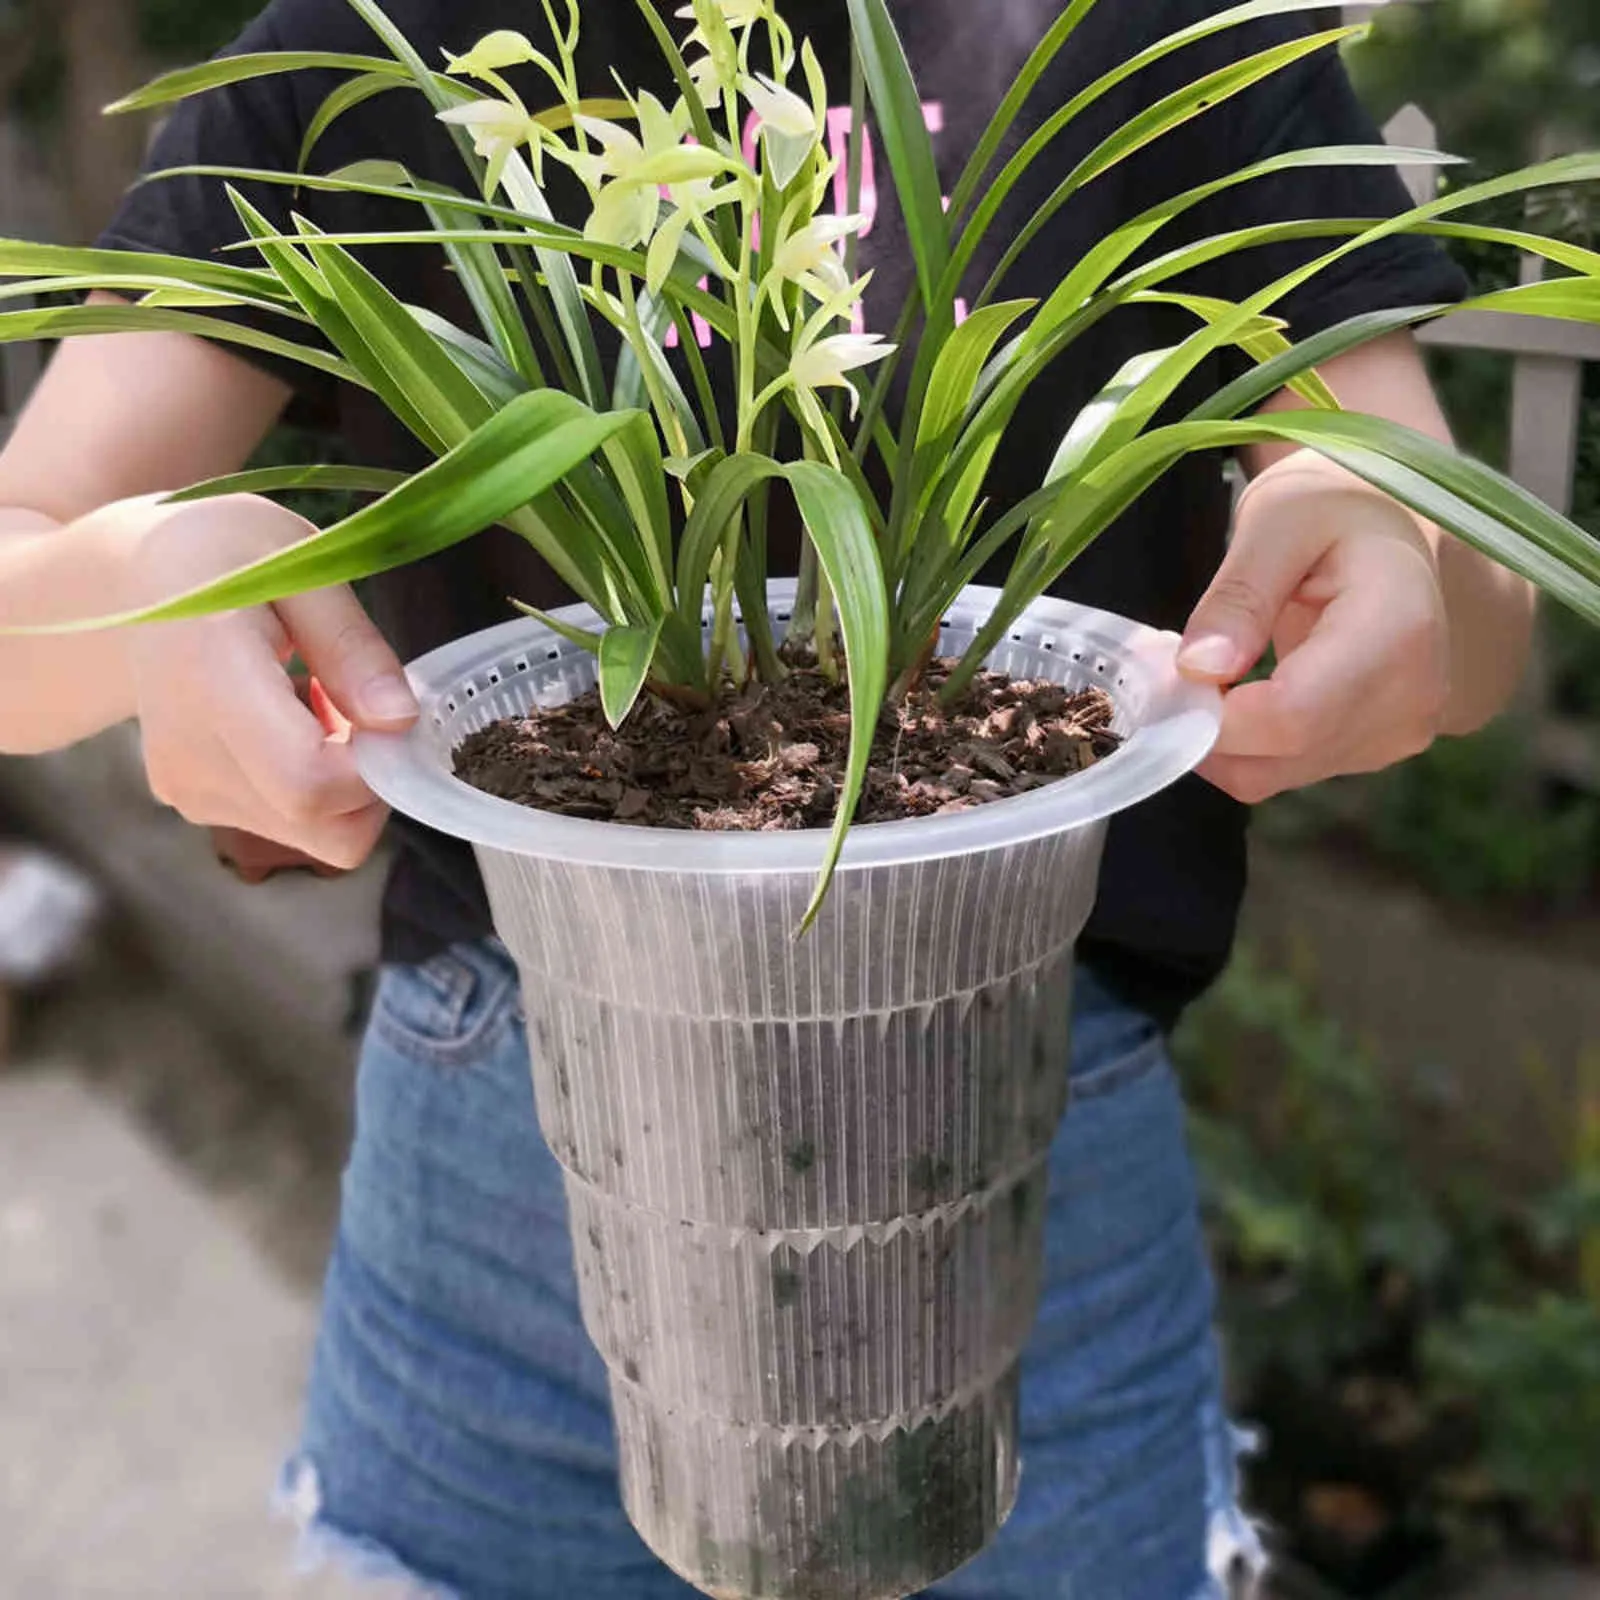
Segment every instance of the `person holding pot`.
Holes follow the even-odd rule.
[[[1246,806],[1331,776],[1377,769],[1482,725],[1508,701],[1524,660],[1533,606],[1529,588],[1318,457],[1262,447],[1241,463],[1252,481],[1235,511],[1216,459],[1186,460],[1066,574],[1062,593],[1185,634],[1184,671],[1229,687],[1222,740],[1199,777],[1116,820],[1099,905],[1079,951],[1070,1110],[1053,1150],[1047,1279],[1023,1388],[1024,1479],[1018,1508],[992,1548],[930,1592],[950,1600],[1196,1600],[1261,1570],[1262,1545],[1237,1501],[1238,1436],[1226,1420],[1209,1273],[1166,1033],[1225,966],[1243,887]],[[558,1169],[536,1125],[514,968],[492,936],[481,883],[466,847],[402,826],[384,914],[385,969],[359,1064],[357,1126],[300,1451],[285,1471],[282,1494],[314,1545],[461,1600],[652,1600],[691,1592],[632,1533],[618,1499],[605,1370],[581,1327]],[[505,618],[507,595],[548,607],[566,598],[524,544],[500,531],[368,584],[202,621],[60,638],[0,638],[0,750],[46,751],[136,717],[153,792],[195,823],[247,832],[338,868],[362,863],[389,821],[283,667],[297,655],[357,729],[400,731],[417,713],[400,661]],[[337,432],[355,461],[410,470],[423,460],[370,394],[177,333],[68,340],[0,455],[0,626],[133,608],[192,587],[305,536],[304,522],[261,498],[162,506],[161,493],[238,469],[285,412]],[[1015,293],[1041,296],[1105,232],[1165,196],[1284,149],[1376,141],[1333,52],[1323,51],[1084,188],[1018,263]],[[943,167],[958,172],[1026,56],[1058,15],[1056,0],[923,0],[897,9]],[[160,134],[149,164],[290,168],[333,78],[316,73],[251,81],[184,104]],[[1064,424],[1131,355],[1173,342],[1170,308],[1137,305],[1112,316],[1035,394],[1031,422],[1012,431],[990,483],[1017,500],[1041,481]],[[1456,299],[1461,278],[1431,242],[1395,236],[1351,258],[1280,308],[1298,338],[1363,311]],[[1406,202],[1386,168],[1308,168],[1229,190],[1192,224],[1196,235],[1290,217],[1390,215]],[[1069,133],[1014,203],[1028,215],[1090,142],[1178,85],[1302,29],[1292,15],[1233,29],[1131,79]],[[107,229],[108,246],[208,256],[241,234],[220,184],[196,176],[136,188]],[[1053,106],[1148,42],[1212,13],[1209,0],[1154,0],[1092,11],[1040,90]],[[1394,335],[1330,363],[1323,374],[1343,403],[1445,438],[1447,430],[1410,336]],[[326,171],[381,152],[423,176],[457,180],[444,132],[407,96],[377,95],[349,113],[317,148]],[[373,41],[343,0],[273,0],[239,40],[238,50],[361,52]],[[587,0],[583,51],[589,81],[658,85],[663,67],[629,0]],[[426,60],[528,18],[516,0],[394,0],[388,10]],[[903,228],[884,185],[863,246],[869,325],[899,301],[911,269]],[[452,314],[460,292],[439,254],[409,250],[377,266],[402,299]],[[836,86],[849,81],[848,28],[837,0],[787,7]],[[1215,268],[1211,290],[1237,300],[1317,249],[1316,243],[1231,256]],[[304,193],[294,204],[332,232],[388,226],[386,202]],[[282,220],[285,195],[263,188],[249,198]],[[1243,683],[1271,644],[1278,655],[1270,678]]]

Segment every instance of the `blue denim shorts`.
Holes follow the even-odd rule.
[[[280,1498],[302,1527],[306,1561],[337,1555],[371,1577],[400,1580],[406,1592],[459,1600],[684,1600],[695,1593],[658,1562],[633,1532],[620,1507],[604,1367],[581,1326],[560,1171],[538,1131],[514,970],[499,946],[485,943],[383,974],[359,1069],[356,1140],[344,1182],[342,1223],[330,1268],[301,1449],[285,1471]],[[1207,1266],[1178,1090],[1159,1029],[1080,973],[1071,1067],[1075,1097],[1053,1145],[1046,1282],[1038,1326],[1023,1370],[1023,1480],[1017,1509],[991,1549],[930,1592],[941,1600],[1218,1600],[1260,1570],[1260,1542],[1235,1502],[1237,1438],[1224,1417]]]

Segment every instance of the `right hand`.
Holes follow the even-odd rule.
[[[360,779],[346,733],[331,730],[304,704],[285,666],[297,654],[322,686],[336,711],[355,729],[397,733],[414,723],[418,708],[399,661],[348,587],[339,586],[259,607],[192,621],[142,625],[129,629],[128,646],[148,779],[156,798],[198,825],[237,830],[271,840],[337,868],[356,868],[371,854],[383,830],[388,812]],[[312,525],[264,498],[237,496],[173,507],[143,500],[117,509],[134,511],[129,583],[139,605],[169,599],[312,535]]]

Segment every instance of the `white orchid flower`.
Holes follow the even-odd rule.
[[[893,353],[896,347],[876,334],[842,333],[819,339],[799,351],[791,360],[789,375],[801,392],[812,392],[825,387],[846,388],[850,393],[852,418],[859,408],[859,396],[845,375],[850,372],[871,365]]]
[[[770,10],[770,0],[709,0],[727,25],[733,28],[749,27],[768,15]],[[680,8],[675,14],[679,19],[698,20],[696,8],[692,3]]]
[[[766,75],[747,75],[740,79],[739,88],[751,106],[763,127],[795,139],[814,138],[818,135],[817,118],[813,107],[804,99]]]
[[[782,280],[798,284],[819,300],[826,300],[847,290],[850,280],[836,246],[839,241],[859,231],[865,221],[864,215],[818,217],[785,239],[773,258],[772,270]]]
[[[525,142],[537,147],[542,131],[521,105],[497,99],[484,99],[442,111],[438,115],[439,121],[469,129],[476,153],[488,163],[484,192],[491,197],[499,187],[509,160]]]
[[[764,75],[744,75],[738,86],[758,118],[769,171],[779,189],[786,188],[800,172],[821,138],[822,122],[814,106],[773,79]]]
[[[446,51],[448,70],[450,75],[482,78],[515,66],[539,60],[541,54],[525,35],[511,30],[500,30],[486,35],[465,55],[455,56]]]
[[[670,166],[672,153],[694,149],[682,143],[688,126],[687,109],[681,105],[669,112],[655,96],[647,92],[639,95],[633,104],[638,126],[638,133],[619,124],[583,113],[574,114],[574,123],[599,149],[595,151],[578,151],[569,155],[569,163],[592,193],[606,180],[635,181],[647,163],[664,161]],[[657,183],[674,181],[667,177],[656,176]]]
[[[654,232],[661,212],[661,190],[664,185],[680,207],[698,195],[690,186],[728,172],[733,164],[718,152],[683,142],[688,120],[687,108],[681,103],[670,111],[655,97],[645,92],[634,102],[639,134],[617,124],[582,114],[575,115],[575,124],[598,148],[594,150],[565,152],[563,157],[590,190],[596,204],[584,232],[592,239],[631,248],[648,240]]]
[[[712,53],[708,52],[687,63],[687,70],[701,104],[708,109],[716,106],[720,101],[724,91],[735,86],[735,80],[724,78]]]

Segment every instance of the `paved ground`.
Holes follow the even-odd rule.
[[[355,1586],[334,1573],[298,1579],[291,1570],[292,1535],[263,1512],[279,1458],[291,1442],[313,1326],[316,1282],[334,1212],[338,1151],[324,1116],[296,1111],[295,1100],[238,1069],[146,974],[112,962],[27,1022],[18,1061],[0,1069],[0,1600],[399,1600],[394,1587]],[[1492,1575],[1462,1600],[1600,1600],[1600,1580],[1518,1572]]]
[[[309,1177],[309,1153],[270,1118],[250,1131],[250,1092],[229,1088],[227,1064],[159,997],[96,983],[78,1004],[57,1007],[11,1069],[0,1069],[0,1593],[13,1600],[354,1600],[359,1590],[333,1575],[298,1580],[291,1569],[292,1533],[263,1514],[280,1455],[291,1443],[315,1310],[307,1275],[327,1228],[328,1186]]]

